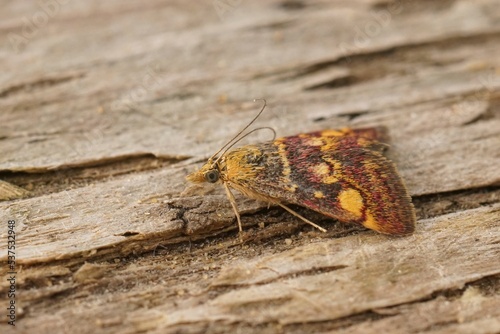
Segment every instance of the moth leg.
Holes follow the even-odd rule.
[[[275,203],[277,204],[289,212],[293,215],[299,218],[305,222],[309,224],[323,232],[327,232],[327,230],[312,222],[299,214],[288,207],[280,203]]]
[[[234,196],[230,190],[230,189],[226,182],[223,183],[226,191],[227,196],[232,206],[234,212],[236,216],[238,224],[240,235],[242,232],[242,226],[239,212],[238,211],[236,204],[236,200],[235,200]]]

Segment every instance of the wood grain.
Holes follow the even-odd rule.
[[[5,2],[0,13],[0,62],[0,220],[15,220],[18,304],[16,329],[1,322],[0,332],[144,333],[301,332],[367,333],[500,333],[500,57],[500,8],[496,0],[466,1],[223,1],[186,2],[178,0],[79,2],[48,0],[44,2]],[[254,116],[261,106],[252,99],[265,97],[269,106],[254,126],[271,126],[281,136],[330,128],[386,125],[391,138],[389,151],[414,199],[418,217],[416,234],[403,238],[392,238],[329,220],[311,211],[296,209],[329,230],[323,235],[278,208],[236,196],[244,225],[243,244],[239,243],[234,215],[222,188],[189,186],[183,179]],[[0,224],[0,257],[2,278],[7,274],[7,223]],[[263,131],[245,139],[244,143],[269,140],[271,133]],[[0,293],[5,296],[10,285],[2,279]]]

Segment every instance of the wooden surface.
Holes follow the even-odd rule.
[[[323,332],[354,333],[500,333],[500,56],[500,8],[498,0],[464,1],[397,1],[373,0],[341,1],[157,1],[13,2],[3,0],[0,15],[0,141],[0,202],[2,278],[6,276],[7,220],[16,220],[17,306],[16,328],[0,323],[1,333],[116,333]],[[327,233],[318,232],[280,209],[237,196],[244,226],[244,244],[239,244],[234,214],[222,188],[214,187],[197,188],[186,184],[184,178],[254,116],[260,106],[253,98],[266,98],[269,106],[255,126],[272,126],[280,136],[329,128],[386,125],[391,135],[390,153],[414,198],[418,219],[416,233],[404,238],[393,238],[330,220],[298,207],[299,212],[328,229]],[[3,278],[0,284],[0,309],[5,310],[8,284]],[[271,133],[262,131],[247,139],[246,143],[270,139]]]

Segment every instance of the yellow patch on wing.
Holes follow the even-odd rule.
[[[325,140],[321,137],[310,137],[305,143],[306,145],[313,146],[321,147],[325,145]]]
[[[350,189],[343,190],[339,193],[338,198],[341,207],[345,210],[351,213],[357,217],[361,217],[363,212],[364,205],[362,197],[359,191],[355,189],[349,188]]]
[[[313,171],[316,176],[320,178],[327,176],[330,174],[329,165],[325,163],[321,163],[313,166]]]
[[[330,140],[326,141],[325,140],[324,146],[323,144],[320,148],[322,152],[331,152],[338,149],[338,147],[337,142]]]
[[[330,166],[326,163],[321,163],[316,165],[312,168],[312,173],[313,171],[314,175],[320,179],[322,183],[327,184],[331,184],[337,182],[338,182],[338,180],[330,171]]]
[[[281,178],[283,183],[286,190],[290,192],[295,192],[298,187],[298,184],[292,184],[291,177],[290,179],[291,169],[290,164],[288,160],[287,155],[286,149],[287,149],[286,145],[284,142],[284,138],[280,138],[275,140],[273,144],[277,147],[278,151],[282,164],[282,173]]]
[[[343,136],[345,135],[345,131],[341,130],[335,130],[329,129],[331,130],[325,130],[321,132],[321,136],[328,137],[336,137]]]
[[[283,141],[284,139],[285,138],[281,138],[274,141],[274,145],[276,145],[278,149],[278,154],[280,155],[281,161],[283,165],[283,176],[286,178],[285,183],[289,183],[291,182],[289,176],[291,174],[291,170],[289,162],[287,157],[286,150],[286,146]]]
[[[343,148],[339,146],[339,139],[333,137],[339,137],[344,136],[344,134],[338,131],[330,130],[326,130],[321,133],[326,133],[326,135],[321,137],[320,137],[323,143],[324,144],[320,146],[321,151],[326,152],[332,152],[338,150],[342,150]]]
[[[314,197],[317,198],[324,198],[324,193],[320,191],[315,191],[314,193]]]
[[[330,166],[332,170],[328,176],[329,177],[325,178],[324,183],[331,184],[339,181],[339,178],[342,178],[342,169],[343,167],[341,162],[337,160],[331,158],[326,155],[321,158]]]
[[[375,219],[368,209],[367,211],[366,209],[365,217],[366,217],[364,222],[362,222],[363,225],[368,228],[376,231],[380,231],[380,229],[379,225],[375,220]]]

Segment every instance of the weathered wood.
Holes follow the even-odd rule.
[[[398,1],[362,0],[346,2],[256,1],[249,2],[217,1],[194,3],[177,0],[140,2],[122,1],[64,3],[48,0],[44,2],[7,2],[0,13],[0,34],[6,42],[0,45],[0,187],[0,222],[15,220],[18,301],[16,332],[158,332],[246,332],[432,333],[495,333],[500,331],[500,57],[500,8],[496,0],[466,1]],[[416,234],[403,238],[392,238],[328,220],[317,213],[296,209],[329,230],[324,235],[282,211],[237,195],[237,200],[244,224],[243,245],[239,244],[234,215],[222,189],[215,187],[198,188],[187,184],[183,178],[251,119],[260,107],[252,98],[267,98],[268,108],[254,126],[272,126],[280,136],[336,127],[387,126],[391,138],[389,151],[414,198],[418,219]],[[6,275],[7,224],[1,223],[0,257],[2,278]],[[262,130],[242,143],[269,139],[271,134]],[[0,293],[4,297],[10,285],[2,279]],[[2,320],[0,332],[15,331]]]
[[[423,222],[423,228],[410,238],[391,239],[378,235],[367,238],[356,236],[314,243],[286,251],[276,255],[265,256],[234,266],[225,267],[216,279],[212,281],[211,286],[239,286],[234,290],[222,293],[216,298],[198,307],[166,312],[160,317],[167,327],[191,322],[197,324],[205,322],[229,320],[256,325],[268,322],[276,322],[282,325],[332,320],[358,313],[420,300],[427,298],[437,291],[462,289],[467,282],[500,273],[498,262],[498,244],[500,233],[498,218],[500,206],[496,206],[481,215],[481,221],[476,220],[477,210],[438,218]],[[480,242],[474,250],[463,248],[463,244]],[[475,261],[479,256],[486,261]]]
[[[0,200],[7,200],[25,197],[28,195],[28,191],[22,188],[1,180],[0,181]]]

